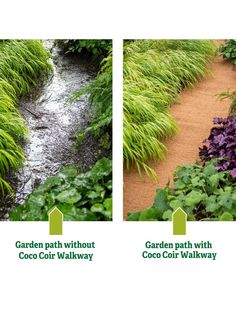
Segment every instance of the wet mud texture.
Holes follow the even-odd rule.
[[[91,137],[87,137],[84,144],[79,149],[75,149],[75,134],[78,129],[82,129],[87,126],[88,121],[91,117],[88,113],[89,106],[87,97],[82,96],[80,99],[73,103],[68,103],[72,96],[91,81],[97,75],[97,67],[91,64],[91,60],[86,56],[64,55],[60,49],[54,46],[54,42],[49,40],[44,43],[47,49],[51,52],[52,56],[51,62],[53,69],[53,73],[46,84],[43,85],[29,97],[22,99],[19,108],[26,121],[29,132],[29,136],[24,147],[24,152],[27,160],[24,164],[24,168],[20,170],[14,179],[15,191],[15,203],[11,207],[22,203],[31,191],[48,177],[57,173],[62,166],[68,164],[79,164],[82,168],[87,169],[91,167],[100,156],[100,152],[96,141]]]
[[[231,91],[235,90],[236,78],[236,73],[231,63],[225,61],[220,57],[216,57],[211,68],[211,75],[204,78],[198,83],[194,85],[192,89],[186,89],[180,95],[179,101],[171,107],[171,113],[176,120],[180,131],[173,137],[165,142],[168,150],[165,160],[157,162],[155,161],[150,161],[150,165],[154,168],[159,177],[159,183],[152,182],[146,175],[142,179],[134,168],[129,172],[125,170],[124,173],[124,218],[126,218],[128,211],[136,211],[150,207],[153,203],[157,187],[164,187],[169,179],[172,183],[173,173],[177,165],[195,162],[198,158],[198,148],[202,146],[203,140],[207,138],[213,125],[212,122],[213,117],[227,117],[231,100],[218,101],[216,95],[225,91]]]

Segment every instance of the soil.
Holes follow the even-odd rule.
[[[178,123],[179,131],[174,137],[165,141],[168,151],[165,160],[160,162],[150,161],[150,165],[154,168],[159,178],[159,183],[152,182],[145,174],[142,179],[134,168],[129,172],[124,170],[124,217],[126,217],[128,211],[135,211],[150,207],[152,205],[155,195],[155,191],[157,187],[164,187],[168,180],[172,180],[172,175],[177,165],[195,162],[198,158],[198,149],[202,144],[203,140],[207,138],[213,125],[212,122],[213,117],[227,117],[229,110],[230,100],[219,101],[216,95],[222,92],[235,90],[236,86],[236,72],[233,68],[232,63],[227,62],[220,57],[216,57],[211,67],[211,73],[209,77],[204,78],[191,89],[184,90],[180,95],[178,102],[171,107],[171,113]]]

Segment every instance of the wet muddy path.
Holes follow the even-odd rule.
[[[80,128],[84,128],[88,122],[88,101],[87,97],[82,97],[74,103],[68,102],[72,95],[90,82],[96,76],[97,70],[85,56],[76,56],[64,55],[54,44],[54,40],[49,40],[44,42],[45,47],[50,51],[52,56],[51,61],[53,69],[53,73],[46,84],[45,84],[35,93],[29,97],[22,99],[19,108],[26,121],[29,132],[29,136],[24,147],[25,156],[27,160],[24,164],[24,168],[20,170],[14,179],[15,193],[15,199],[11,207],[21,203],[31,191],[49,176],[55,174],[65,164],[79,164],[85,168],[89,167],[96,161],[98,153],[96,143],[90,139],[81,147],[79,152],[74,148],[75,140],[75,132]]]

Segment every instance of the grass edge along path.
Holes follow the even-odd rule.
[[[27,133],[26,123],[17,108],[17,105],[21,96],[30,92],[32,87],[38,84],[38,79],[50,72],[51,67],[48,61],[49,56],[41,41],[37,40],[1,40],[0,43],[0,200],[3,199],[7,192],[12,193],[12,189],[7,180],[7,178],[11,172],[16,172],[22,165],[22,160],[24,159],[22,147],[19,144],[23,139]]]
[[[123,122],[124,130],[123,138],[125,167],[129,169],[135,166],[141,175],[142,169],[150,176],[157,178],[156,172],[146,163],[151,159],[160,160],[165,159],[166,149],[163,140],[174,135],[177,129],[176,122],[169,112],[169,108],[177,98],[179,93],[183,88],[191,86],[207,73],[209,63],[216,51],[216,47],[213,41],[207,40],[138,40],[125,43],[124,48],[124,81],[123,85],[124,105],[124,118]]]

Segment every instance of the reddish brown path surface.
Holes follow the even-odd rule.
[[[157,186],[164,187],[167,181],[172,178],[172,174],[177,165],[194,162],[198,157],[198,148],[202,145],[202,141],[209,136],[213,117],[226,117],[228,113],[230,101],[228,100],[221,101],[217,100],[216,94],[229,90],[236,90],[236,72],[233,68],[232,64],[224,61],[221,57],[216,57],[211,68],[212,74],[198,83],[191,89],[186,89],[180,94],[180,98],[178,104],[174,104],[171,109],[171,113],[175,118],[179,127],[179,132],[172,138],[165,142],[168,149],[168,153],[166,159],[160,162],[149,162],[157,173],[159,177],[159,184],[152,183],[148,177],[141,178],[135,169],[130,172],[124,171],[124,215],[126,216],[128,211],[140,210],[149,207],[153,202]]]

